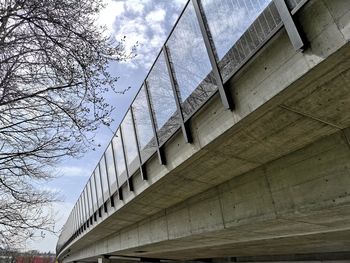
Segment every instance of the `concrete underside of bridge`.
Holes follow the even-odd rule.
[[[280,31],[230,82],[233,97],[236,107],[234,111],[224,110],[217,95],[193,117],[190,124],[194,139],[194,144],[184,144],[181,133],[176,134],[164,147],[168,165],[160,166],[156,158],[150,160],[146,165],[148,180],[143,182],[139,176],[134,177],[135,192],[123,188],[124,200],[119,202],[86,233],[70,245],[59,257],[65,256],[62,262],[83,261],[95,261],[98,256],[109,255],[144,258],[185,260],[207,258],[320,253],[350,251],[350,128],[350,1],[310,1],[297,16],[310,44],[304,53],[294,51],[284,30]]]

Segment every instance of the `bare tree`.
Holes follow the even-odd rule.
[[[117,78],[108,73],[108,66],[111,61],[122,61],[131,57],[133,53],[127,53],[122,41],[117,42],[105,36],[104,29],[96,25],[97,14],[103,6],[101,1],[91,0],[0,0],[0,247],[12,246],[14,242],[29,238],[35,231],[51,229],[53,220],[44,212],[43,207],[54,200],[55,196],[40,188],[36,182],[52,178],[53,174],[51,168],[64,156],[78,156],[91,147],[93,139],[93,133],[100,124],[109,124],[112,107],[106,103],[103,96],[111,87],[114,91]]]

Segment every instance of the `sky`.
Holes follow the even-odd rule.
[[[45,187],[50,190],[59,193],[61,201],[53,204],[49,209],[56,215],[56,231],[61,229],[87,181],[107,146],[131,102],[141,85],[170,31],[187,1],[186,0],[105,0],[106,8],[99,14],[98,23],[106,26],[106,33],[118,40],[126,36],[126,48],[129,49],[138,42],[137,55],[134,59],[126,62],[110,65],[110,72],[115,76],[119,76],[118,87],[121,91],[130,86],[131,88],[123,95],[117,95],[113,93],[109,93],[106,99],[117,108],[112,116],[114,120],[110,128],[102,127],[98,130],[95,138],[96,144],[102,145],[94,151],[88,151],[81,159],[65,159],[55,168],[60,176],[46,184]],[[25,245],[25,249],[34,249],[44,252],[55,251],[58,236],[50,233],[44,233],[45,238],[41,238],[41,232],[36,239],[28,241]]]

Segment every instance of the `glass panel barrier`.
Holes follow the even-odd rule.
[[[101,207],[103,204],[103,200],[101,184],[101,180],[100,175],[99,166],[97,166],[94,173],[95,175],[95,180],[97,192],[97,199],[98,207]]]
[[[146,94],[145,86],[143,85],[133,103],[132,106],[134,116],[136,132],[140,148],[141,159],[144,163],[156,150],[156,142],[154,136],[151,119],[149,112],[147,101]]]
[[[81,200],[82,214],[83,224],[85,223],[86,219],[86,215],[85,204],[83,196],[83,195],[82,193],[80,198]]]
[[[92,199],[93,209],[94,213],[96,211],[98,207],[97,203],[96,192],[96,185],[95,180],[94,173],[93,173],[90,178],[91,186]]]
[[[84,215],[82,202],[81,195],[79,198],[80,207],[80,211],[81,223],[82,226],[84,223]]]
[[[227,81],[232,74],[248,59],[269,36],[270,34],[282,22],[272,0],[260,0],[256,1],[250,0],[200,0],[210,32],[211,38],[215,47],[220,70],[224,81]]]
[[[78,217],[78,221],[79,227],[80,227],[82,223],[81,216],[80,200],[81,199],[78,199],[77,202]]]
[[[176,81],[183,114],[185,120],[189,118],[217,89],[215,78],[212,72],[212,67],[205,46],[192,2],[190,2],[169,39],[166,45],[169,51],[170,60]]]
[[[84,207],[85,211],[85,219],[86,221],[89,217],[89,207],[86,196],[86,188],[84,188],[84,190],[82,194],[83,194]]]
[[[127,181],[127,177],[125,164],[123,152],[123,149],[121,141],[120,130],[118,129],[115,136],[114,136],[112,141],[114,150],[114,155],[117,167],[117,172],[119,184],[120,186]]]
[[[127,162],[128,166],[128,170],[130,175],[134,173],[138,168],[139,167],[138,152],[136,140],[133,126],[131,113],[129,109],[121,125],[122,132]]]
[[[99,165],[100,165],[101,176],[102,182],[102,187],[104,198],[104,200],[107,200],[109,198],[109,194],[108,177],[106,167],[105,158],[103,155],[102,158]]]
[[[85,221],[87,221],[89,217],[88,205],[86,197],[86,189],[85,187],[82,193],[82,198],[84,206],[84,217]]]
[[[152,110],[155,118],[155,124],[157,128],[157,135],[159,139],[159,143],[162,144],[179,128],[179,118],[170,80],[163,52],[162,51],[154,65],[147,79],[147,86],[149,90],[150,101],[152,106]]]
[[[83,197],[82,193],[81,195],[81,199],[82,213],[83,222],[84,224],[87,218],[86,217],[85,203]]]
[[[87,186],[87,197],[89,205],[90,216],[93,215],[94,210],[93,207],[92,199],[91,190],[91,179],[89,179]]]
[[[115,167],[114,163],[114,159],[113,155],[112,146],[113,145],[109,144],[106,150],[105,155],[106,160],[107,164],[107,170],[109,182],[111,193],[112,194],[117,190],[116,175]]]
[[[74,205],[73,212],[73,221],[74,233],[77,229],[77,218],[76,209],[76,205]]]

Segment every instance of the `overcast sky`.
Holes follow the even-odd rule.
[[[156,57],[179,14],[183,8],[187,0],[105,0],[107,5],[99,17],[99,23],[106,25],[108,34],[110,34],[118,40],[126,35],[126,47],[131,48],[137,41],[139,44],[137,51],[137,57],[131,61],[124,63],[110,65],[110,71],[120,78],[118,87],[121,91],[130,86],[132,88],[124,95],[118,95],[110,94],[108,98],[109,102],[113,103],[117,108],[113,116],[114,120],[111,129],[103,128],[98,131],[96,138],[96,142],[102,146],[94,151],[87,152],[80,160],[69,159],[65,160],[57,169],[61,176],[45,185],[51,190],[59,192],[63,202],[52,205],[54,212],[57,213],[57,229],[60,229],[65,222],[74,204],[101,156],[112,137],[112,131],[114,132],[118,126],[121,119],[124,115],[137,91],[141,85],[149,69]],[[57,240],[57,236],[46,233],[44,239],[37,238],[37,241],[29,241],[26,245],[26,249],[36,249],[44,252],[49,251],[54,252]]]

